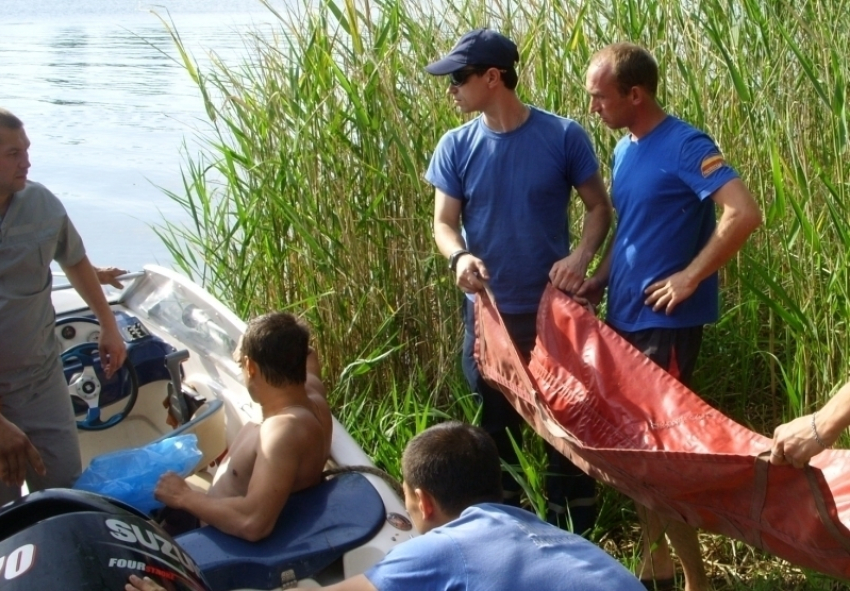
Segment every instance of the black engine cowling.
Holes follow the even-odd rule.
[[[130,574],[149,577],[170,591],[210,591],[209,587],[194,561],[157,525],[128,505],[100,496],[76,490],[53,489],[30,494],[20,500],[0,508],[0,587],[5,591],[17,591],[58,588],[91,591],[123,590]]]

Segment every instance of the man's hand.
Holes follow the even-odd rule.
[[[46,469],[40,455],[28,438],[18,427],[0,416],[0,480],[9,487],[20,487],[24,482],[28,463],[40,475],[46,475]]]
[[[578,251],[575,251],[566,257],[555,262],[549,273],[549,278],[555,287],[571,295],[575,294],[581,287],[585,280],[586,273],[587,269],[588,259]]]
[[[645,301],[645,305],[652,306],[653,310],[657,312],[663,309],[667,315],[671,315],[678,304],[684,301],[694,293],[700,282],[695,282],[683,271],[671,275],[672,276],[656,282],[647,287],[644,293],[647,297]]]
[[[61,266],[67,278],[95,315],[101,327],[99,342],[99,351],[101,364],[108,378],[112,376],[124,363],[126,356],[126,347],[120,333],[112,311],[104,296],[102,288],[98,280],[98,273],[85,255],[78,263],[70,266]]]
[[[779,426],[775,429],[770,457],[770,462],[777,465],[790,464],[796,468],[803,468],[811,458],[825,449],[816,441],[812,428],[812,415],[806,415]]]
[[[585,280],[582,284],[576,291],[573,298],[581,305],[585,305],[589,304],[595,307],[599,305],[602,299],[606,285],[602,280],[595,276]]]
[[[482,260],[471,254],[465,254],[458,260],[456,268],[456,284],[460,289],[466,293],[475,293],[484,289],[486,281],[489,281],[490,277],[489,272],[486,268]]]
[[[125,586],[125,591],[166,591],[164,588],[156,583],[148,577],[142,579],[135,575],[130,575],[129,581]]]
[[[183,498],[186,494],[191,492],[191,488],[187,484],[184,479],[174,472],[168,471],[161,477],[156,486],[154,493],[155,498],[169,507],[177,509],[184,509],[185,507],[182,502]]]
[[[107,378],[110,378],[124,363],[126,359],[126,345],[116,327],[108,327],[101,326],[98,346],[101,363]]]
[[[103,285],[110,285],[119,289],[123,289],[123,285],[117,278],[128,273],[129,271],[115,267],[94,267],[98,281]]]

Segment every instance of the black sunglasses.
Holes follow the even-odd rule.
[[[451,86],[458,87],[464,84],[473,74],[482,75],[490,69],[495,68],[504,75],[508,70],[491,66],[477,66],[466,68],[449,73],[449,81]]]
[[[488,70],[488,67],[473,67],[471,68],[466,68],[449,73],[449,81],[451,86],[457,87],[461,86],[474,74],[482,74]]]

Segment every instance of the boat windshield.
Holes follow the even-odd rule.
[[[183,347],[190,349],[202,357],[209,356],[222,360],[226,360],[235,365],[233,354],[238,343],[239,332],[235,327],[218,313],[213,306],[207,305],[194,293],[178,283],[167,278],[157,277],[158,281],[147,282],[145,289],[136,290],[125,300],[125,305],[138,314],[150,326],[155,326],[173,337],[172,345],[178,348]]]

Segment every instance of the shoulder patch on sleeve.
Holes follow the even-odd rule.
[[[702,162],[700,166],[702,175],[705,178],[725,165],[725,161],[723,157],[719,152],[706,157]]]

